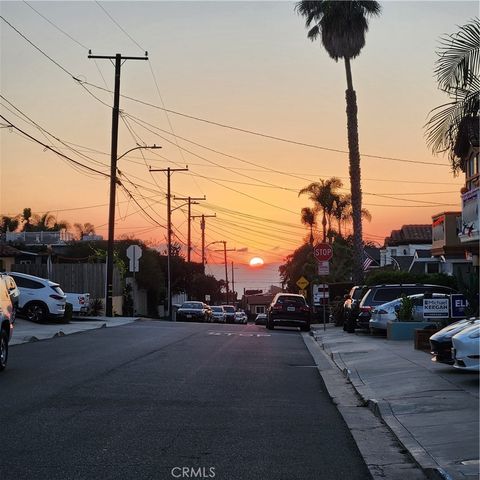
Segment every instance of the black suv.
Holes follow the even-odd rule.
[[[369,322],[372,310],[377,306],[391,301],[400,298],[404,295],[408,296],[416,294],[429,293],[438,293],[451,294],[457,292],[449,287],[436,285],[424,284],[387,284],[373,286],[366,292],[359,304],[359,313],[357,319],[357,328],[365,329],[369,329]]]
[[[310,331],[311,311],[305,299],[302,295],[285,293],[277,293],[267,311],[266,329],[273,329],[275,325],[300,327],[302,331]]]

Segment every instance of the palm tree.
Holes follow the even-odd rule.
[[[21,218],[23,222],[22,229],[23,232],[27,232],[32,230],[32,226],[31,222],[32,214],[31,208],[24,208],[22,213]]]
[[[335,204],[333,215],[337,221],[339,235],[342,236],[341,227],[342,223],[346,224],[353,221],[353,213],[351,199],[351,194],[341,195]],[[361,212],[361,216],[363,220],[367,220],[369,223],[372,219],[372,216],[368,209],[362,208]]]
[[[79,223],[74,223],[74,227],[77,233],[78,239],[81,240],[85,234],[86,235],[95,234],[95,229],[94,225],[88,222],[87,222],[83,224]]]
[[[314,241],[313,232],[313,226],[315,225],[316,221],[316,214],[315,210],[308,207],[304,207],[301,211],[301,220],[304,225],[308,225],[310,228],[310,236],[309,243],[313,246]]]
[[[362,235],[362,221],[361,216],[362,204],[360,158],[359,148],[356,93],[353,87],[350,60],[357,57],[365,44],[365,35],[368,30],[368,17],[379,15],[381,10],[379,3],[375,1],[367,1],[303,0],[296,4],[295,11],[305,17],[308,30],[308,38],[314,41],[321,35],[321,40],[330,57],[336,61],[340,58],[344,59],[347,83],[346,98],[347,125],[349,153],[349,167],[353,215],[354,249],[353,280],[360,284],[363,278],[362,259],[363,246]]]
[[[448,152],[454,173],[458,173],[459,168],[465,167],[461,163],[461,158],[455,150],[455,145],[464,126],[472,125],[472,130],[479,131],[480,91],[480,20],[476,18],[469,23],[463,25],[458,33],[446,36],[441,39],[435,71],[437,78],[439,89],[447,94],[451,101],[434,109],[430,113],[430,118],[425,126],[426,130],[427,143],[435,154]]]
[[[327,222],[330,230],[331,228],[331,219],[335,203],[339,195],[336,190],[342,187],[343,185],[340,179],[336,177],[332,177],[326,180],[320,179],[320,182],[313,182],[304,188],[300,190],[298,195],[307,194],[314,203],[316,211],[322,211],[323,242],[325,242],[327,237]]]
[[[1,225],[1,232],[5,233],[7,232],[11,232],[15,231],[18,227],[19,225],[19,221],[18,217],[16,217],[2,216]]]

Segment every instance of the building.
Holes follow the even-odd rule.
[[[464,248],[467,258],[471,259],[473,265],[477,270],[479,266],[480,221],[479,204],[480,206],[480,178],[479,155],[479,117],[465,117],[460,124],[459,131],[454,148],[454,153],[460,160],[460,168],[465,174],[465,185],[461,191],[462,206],[461,219],[461,229],[459,235],[461,244]]]
[[[389,237],[385,239],[384,245],[380,250],[380,266],[393,265],[394,269],[404,270],[408,270],[412,262],[417,250],[426,250],[430,251],[432,247],[432,228],[430,224],[414,224],[410,225],[403,225],[401,229],[392,231]]]

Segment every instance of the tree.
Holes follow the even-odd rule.
[[[24,208],[21,217],[23,223],[22,227],[22,231],[27,232],[32,230],[31,220],[32,216],[32,213],[31,208]]]
[[[342,187],[343,185],[340,179],[336,177],[332,177],[326,180],[320,179],[320,182],[313,182],[304,188],[300,190],[298,195],[307,194],[314,203],[316,211],[322,211],[322,217],[323,239],[324,243],[326,241],[327,233],[327,222],[330,230],[331,228],[331,219],[335,203],[339,196],[336,190]]]
[[[304,225],[308,225],[310,228],[310,237],[309,242],[312,246],[314,242],[313,231],[313,226],[315,225],[316,221],[316,211],[308,207],[303,207],[301,213],[301,220]]]
[[[457,33],[441,38],[435,70],[439,89],[445,93],[451,101],[430,111],[430,118],[425,126],[427,143],[435,154],[448,152],[453,172],[457,174],[459,169],[464,167],[461,163],[461,155],[456,151],[455,146],[460,135],[464,134],[463,129],[470,127],[478,133],[479,127],[480,97],[480,20],[476,18],[469,23],[463,25]]]
[[[333,211],[333,215],[337,221],[338,229],[338,233],[341,237],[342,235],[341,227],[342,223],[345,225],[353,220],[353,215],[351,199],[351,194],[341,195],[336,199]],[[362,207],[361,213],[362,219],[366,220],[370,222],[372,218],[371,214],[368,209]]]
[[[79,223],[74,223],[74,225],[73,226],[76,232],[76,236],[78,240],[82,239],[84,235],[94,235],[95,233],[95,229],[94,225],[88,222],[87,222],[83,224]]]
[[[18,227],[19,225],[19,221],[18,217],[16,217],[2,216],[1,225],[1,231],[2,233],[11,232],[15,231]]]
[[[368,30],[368,17],[379,15],[381,10],[379,3],[375,1],[344,1],[322,0],[318,1],[304,0],[296,3],[295,10],[306,19],[306,27],[310,28],[307,37],[314,42],[321,34],[321,40],[330,57],[336,61],[340,58],[344,59],[347,83],[346,98],[347,125],[349,153],[349,169],[351,189],[353,219],[354,251],[353,280],[359,285],[363,280],[362,258],[363,245],[362,236],[362,219],[361,215],[362,205],[360,155],[359,148],[356,93],[353,87],[350,60],[357,57],[365,44],[365,35]]]

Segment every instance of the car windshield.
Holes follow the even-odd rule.
[[[203,308],[203,304],[198,302],[185,302],[187,303],[183,303],[180,308],[185,309],[201,309]]]
[[[223,312],[223,307],[217,306],[212,306],[211,308],[212,312]]]
[[[226,306],[225,305],[224,310],[230,313],[235,313],[235,307],[231,306]]]
[[[299,296],[282,296],[277,299],[276,304],[285,304],[287,303],[301,305],[305,305],[305,300],[303,297]]]

